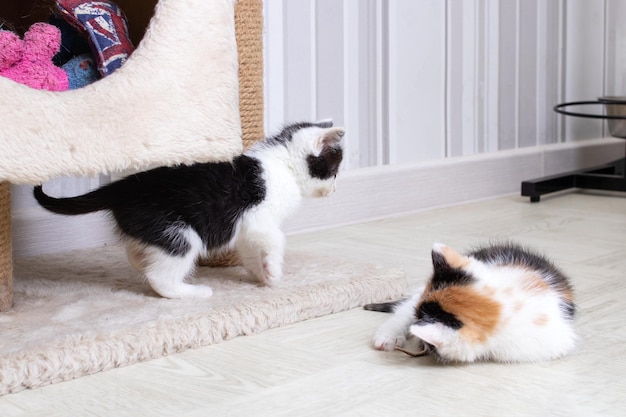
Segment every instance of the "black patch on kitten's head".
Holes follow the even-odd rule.
[[[432,323],[440,323],[455,330],[462,328],[463,324],[455,315],[444,310],[438,302],[434,301],[427,301],[418,305],[416,309],[416,316],[417,320],[416,325]]]
[[[342,147],[328,146],[323,148],[323,149],[319,156],[310,155],[307,157],[307,161],[310,177],[325,180],[336,176],[343,157],[343,152]]]
[[[448,264],[443,254],[432,250],[432,260],[434,271],[430,281],[432,290],[438,290],[453,285],[468,285],[472,283],[474,279],[471,275],[462,269],[454,268]]]
[[[319,155],[310,155],[306,158],[310,177],[325,180],[336,177],[341,162],[343,157],[343,150],[340,143],[344,134],[344,129],[329,129],[333,126],[331,122],[323,122],[316,125],[330,130],[325,131],[324,136],[320,138],[319,144],[322,148]]]

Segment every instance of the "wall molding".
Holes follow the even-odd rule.
[[[306,200],[297,214],[285,224],[284,229],[288,234],[292,234],[367,221],[472,201],[519,193],[521,181],[592,166],[614,160],[624,156],[625,141],[611,138],[587,140],[451,158],[421,163],[356,169],[340,173],[337,192],[329,198]],[[13,211],[14,256],[21,257],[91,247],[103,246],[115,243],[117,239],[112,230],[112,223],[106,214],[98,213],[81,216],[54,216],[37,207]]]
[[[285,224],[284,230],[289,234],[316,230],[367,221],[419,211],[520,193],[522,181],[595,166],[624,157],[624,148],[626,141],[612,138],[599,138],[558,144],[554,144],[460,157],[456,157],[422,163],[365,168],[342,172],[338,177],[336,193],[327,198],[306,200],[298,213]]]

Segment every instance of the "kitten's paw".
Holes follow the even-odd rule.
[[[388,352],[392,351],[397,347],[403,347],[406,340],[404,336],[400,335],[384,334],[377,334],[374,338],[374,345],[375,349]]]
[[[204,285],[192,285],[192,290],[189,296],[189,298],[208,298],[212,296],[213,294],[212,288],[208,286]]]
[[[269,286],[273,286],[281,280],[282,276],[282,268],[280,264],[275,263],[267,261],[264,261],[262,271],[259,276],[259,280],[265,285]]]
[[[165,287],[161,286],[157,288],[153,285],[153,289],[162,297],[175,299],[178,298],[208,298],[213,295],[213,291],[209,286],[203,285],[194,285],[182,283],[178,285]]]

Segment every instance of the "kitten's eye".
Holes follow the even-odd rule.
[[[429,301],[423,303],[416,308],[416,316],[418,320],[417,324],[440,323],[454,329],[459,329],[464,325],[455,315],[444,310],[438,302],[434,301]]]
[[[423,343],[424,348],[430,353],[437,353],[437,348],[433,345],[422,340],[421,343]]]

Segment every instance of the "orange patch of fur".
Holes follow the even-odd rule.
[[[463,269],[463,268],[467,267],[470,262],[469,258],[458,253],[449,247],[446,246],[442,248],[442,253],[447,263],[453,268]]]
[[[463,327],[459,331],[462,337],[469,341],[478,342],[485,342],[488,337],[495,331],[501,319],[501,304],[489,297],[484,295],[470,287],[454,287],[454,286],[435,291],[427,295],[425,301],[435,301],[439,303],[442,309],[454,315],[463,323]]]
[[[548,316],[544,314],[543,314],[539,316],[532,322],[536,325],[539,326],[543,326],[547,324],[548,320]]]
[[[539,293],[544,293],[550,291],[551,289],[549,285],[539,274],[534,271],[529,271],[523,278],[522,285],[523,290],[528,292]]]
[[[573,291],[571,287],[568,287],[560,289],[560,294],[562,298],[566,301],[572,304],[574,300],[574,296]]]

